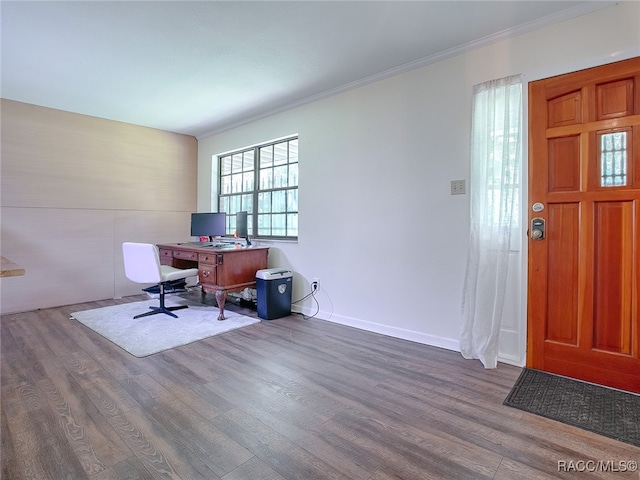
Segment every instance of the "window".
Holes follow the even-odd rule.
[[[476,220],[490,226],[503,226],[518,227],[520,223],[520,172],[522,148],[522,86],[520,77],[515,76],[483,83],[474,87],[472,129],[472,153],[471,164],[472,200]]]
[[[623,186],[627,185],[627,131],[620,131],[612,133],[603,133],[599,134],[600,140],[600,167],[601,173],[600,184],[604,187]]]
[[[501,131],[490,132],[490,141],[493,145],[493,149],[489,153],[491,167],[487,173],[486,195],[487,203],[487,222],[491,225],[511,225],[517,228],[520,224],[520,175],[521,153],[520,128],[511,129],[506,135]]]
[[[219,156],[218,201],[219,211],[227,213],[227,231],[235,231],[236,213],[240,211],[248,211],[248,233],[259,238],[296,239],[298,235],[298,137],[293,137],[240,150]]]

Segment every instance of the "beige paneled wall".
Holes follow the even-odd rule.
[[[195,207],[187,212],[175,211],[117,211],[114,215],[114,251],[115,297],[119,297],[139,293],[141,287],[125,278],[121,244],[125,241],[135,241],[155,243],[163,243],[181,241],[189,238],[190,220],[190,212],[195,211]]]
[[[121,243],[127,240],[156,242],[179,241],[189,238],[189,214],[196,210],[197,142],[193,137],[10,101],[3,99],[1,105],[1,220],[2,232],[0,248],[2,255],[27,268],[25,277],[2,278],[0,286],[2,314],[138,293],[139,287],[125,279],[122,266]]]

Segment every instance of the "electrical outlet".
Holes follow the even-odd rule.
[[[320,278],[317,277],[313,279],[311,283],[311,290],[314,292],[320,289]]]
[[[455,195],[464,194],[466,193],[465,180],[454,180],[452,181],[451,182],[451,195]]]

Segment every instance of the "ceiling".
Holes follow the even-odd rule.
[[[469,49],[608,6],[613,2],[585,1],[263,1],[1,1],[1,94],[3,98],[202,137],[315,99],[443,59]]]

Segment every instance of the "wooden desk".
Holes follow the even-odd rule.
[[[201,286],[203,297],[207,293],[214,293],[219,307],[219,313],[218,320],[224,320],[224,306],[226,301],[227,293],[233,291],[240,291],[245,288],[255,286],[256,271],[267,268],[268,247],[255,246],[247,247],[235,246],[220,248],[204,247],[182,244],[159,244],[161,264],[168,265],[178,268],[199,268],[199,282]]]
[[[5,277],[18,276],[25,275],[25,271],[24,267],[19,266],[10,260],[0,255],[1,263],[1,270],[0,277]]]

